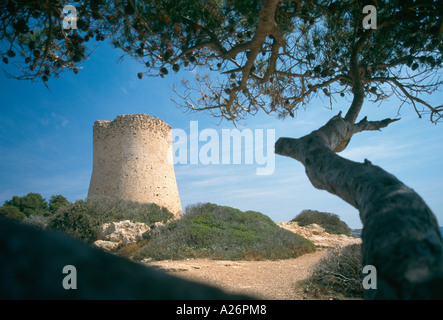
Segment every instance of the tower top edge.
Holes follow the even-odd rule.
[[[139,131],[147,131],[159,134],[167,139],[170,133],[172,128],[165,122],[157,117],[149,116],[146,114],[127,114],[125,115],[119,115],[113,120],[98,120],[94,122],[93,130],[95,136],[100,137],[104,137],[109,135],[107,134],[125,133],[131,132],[135,133]]]
[[[164,127],[167,129],[171,128],[167,123],[160,119],[156,117],[145,114],[122,114],[124,115],[119,115],[113,120],[96,120],[94,123],[94,127],[103,127],[122,126],[133,125],[138,123],[141,124],[145,124]]]

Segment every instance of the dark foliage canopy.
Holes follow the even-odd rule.
[[[423,93],[432,94],[442,83],[438,75],[443,62],[443,2],[439,0],[298,0],[289,1],[269,0],[83,0],[72,2],[65,0],[5,0],[0,3],[0,53],[4,63],[16,64],[18,73],[10,76],[22,79],[46,81],[69,69],[77,74],[81,65],[99,42],[108,39],[118,48],[141,62],[141,69],[137,76],[164,76],[185,69],[196,69],[198,76],[195,82],[185,82],[175,91],[181,98],[180,103],[191,109],[209,111],[215,116],[235,121],[258,111],[275,114],[282,117],[293,116],[297,109],[307,105],[312,98],[318,96],[333,101],[340,96],[349,98],[352,103],[346,118],[354,123],[365,97],[375,101],[381,101],[394,95],[414,107],[418,115],[429,114],[432,122],[438,122],[442,116],[443,106],[433,106],[420,97]],[[375,28],[365,27],[364,21],[371,12],[363,8],[371,4],[376,10]],[[70,21],[75,28],[66,29],[66,23],[73,12],[78,18]],[[75,5],[75,12],[65,9],[68,4]]]

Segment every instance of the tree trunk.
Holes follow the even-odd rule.
[[[367,130],[378,130],[397,120],[386,119],[382,121],[370,122],[365,119],[355,124],[343,119],[340,114],[331,119],[326,125],[308,135],[298,139],[280,138],[275,145],[275,153],[291,157],[304,164],[307,175],[315,188],[326,190],[338,196],[359,210],[361,219],[364,226],[362,235],[363,265],[373,265],[377,272],[377,289],[365,289],[365,299],[443,299],[443,241],[438,226],[436,218],[421,197],[395,177],[379,167],[373,165],[367,160],[363,163],[354,162],[343,158],[336,154],[337,150],[356,133]]]

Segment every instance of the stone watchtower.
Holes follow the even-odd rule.
[[[174,170],[172,158],[172,130],[170,126],[160,119],[143,114],[134,114],[132,115],[119,115],[114,121],[95,121],[93,129],[93,167],[88,196],[105,196],[145,203],[153,203],[165,207],[174,214],[176,218],[182,216],[182,211]]]

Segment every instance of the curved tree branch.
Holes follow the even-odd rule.
[[[352,79],[352,91],[354,95],[354,98],[350,107],[345,117],[346,120],[352,123],[356,121],[362,107],[364,100],[364,94],[363,79],[362,75],[363,71],[360,65],[359,59],[359,55],[361,51],[364,47],[366,43],[372,35],[374,31],[372,30],[366,30],[360,38],[356,43],[352,50],[350,60],[350,75]]]
[[[363,226],[363,265],[374,265],[377,271],[377,290],[365,290],[365,298],[382,299],[443,299],[443,242],[435,216],[420,196],[395,177],[379,167],[373,165],[367,160],[362,164],[339,157],[334,151],[344,140],[348,140],[355,133],[367,130],[378,130],[397,120],[388,119],[371,123],[365,119],[354,125],[339,115],[330,120],[326,125],[306,136],[298,139],[280,138],[275,145],[276,154],[288,156],[300,161],[306,167],[306,172],[311,182],[315,187],[329,192],[338,196],[359,210]]]

